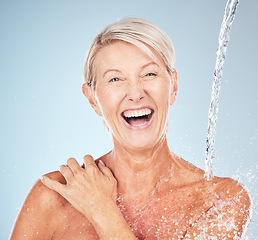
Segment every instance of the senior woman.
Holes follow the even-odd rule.
[[[18,239],[116,239],[238,239],[244,234],[251,215],[251,201],[248,191],[241,185],[232,179],[215,177],[210,181],[204,181],[204,172],[171,152],[168,147],[166,135],[169,107],[175,102],[177,91],[177,71],[173,68],[175,60],[173,46],[167,35],[156,25],[144,19],[126,18],[108,26],[95,38],[89,49],[84,66],[86,83],[83,84],[83,92],[96,113],[103,118],[113,140],[114,149],[96,161],[89,155],[84,156],[84,167],[80,166],[74,158],[68,159],[67,165],[61,166],[59,171],[47,174],[35,184],[28,196],[19,214],[11,236],[11,240]]]

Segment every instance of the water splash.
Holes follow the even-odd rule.
[[[213,176],[212,161],[214,157],[214,146],[216,131],[216,126],[218,110],[219,100],[219,95],[221,86],[222,70],[225,59],[226,53],[227,48],[229,40],[229,35],[232,24],[236,13],[236,9],[239,2],[239,0],[228,0],[225,11],[220,31],[219,38],[219,45],[217,51],[217,55],[214,75],[214,79],[212,88],[211,99],[208,117],[208,126],[206,144],[207,142],[205,165],[205,179],[208,181],[212,180]]]

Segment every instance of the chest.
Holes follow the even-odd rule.
[[[159,198],[149,202],[150,203],[143,208],[134,208],[121,210],[127,222],[130,226],[136,236],[140,239],[182,239],[183,237],[191,226],[201,215],[205,213],[210,206],[206,204],[205,200],[198,199],[194,198],[184,199],[184,202],[178,199],[164,198]]]
[[[206,204],[207,199],[200,196],[201,195],[196,196],[184,194],[181,195],[165,194],[164,195],[150,199],[144,204],[139,205],[137,204],[126,204],[121,201],[118,205],[125,219],[130,226],[135,235],[140,240],[147,239],[182,239],[186,232],[191,226],[210,206]],[[74,240],[86,239],[91,240],[99,239],[93,227],[87,219],[75,210],[71,211],[63,218],[60,224],[53,239]]]

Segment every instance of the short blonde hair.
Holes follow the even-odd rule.
[[[86,55],[84,66],[84,74],[85,82],[95,90],[96,84],[96,77],[95,58],[97,53],[104,47],[117,41],[124,41],[132,44],[146,52],[150,57],[155,58],[153,53],[148,46],[154,49],[162,58],[166,66],[168,72],[171,76],[172,74],[175,61],[175,54],[173,45],[170,39],[164,31],[162,30],[155,24],[150,21],[140,18],[125,18],[109,25],[105,28],[104,28],[102,32],[97,35],[91,44]]]

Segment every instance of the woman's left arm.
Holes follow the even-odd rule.
[[[84,157],[85,169],[80,166],[77,161],[73,158],[68,159],[67,164],[60,167],[60,171],[66,180],[66,184],[62,184],[45,176],[42,179],[42,183],[51,189],[57,192],[64,197],[67,201],[71,203],[73,207],[83,214],[93,225],[98,235],[102,239],[137,239],[126,222],[121,212],[116,204],[117,196],[117,182],[109,168],[108,168],[100,161],[97,166],[91,156],[87,155]]]
[[[218,193],[224,197],[219,199],[218,199],[215,205],[211,208],[196,221],[187,232],[184,239],[208,239],[208,237],[216,239],[242,239],[243,236],[251,219],[252,211],[252,203],[250,195],[247,189],[237,182],[229,178],[230,186],[222,192]]]

